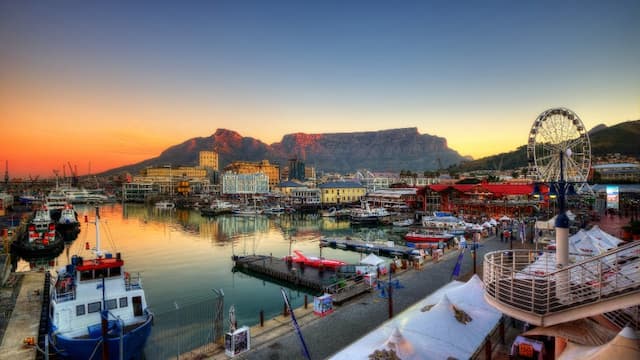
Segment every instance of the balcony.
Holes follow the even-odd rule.
[[[600,255],[581,259],[563,269],[555,269],[555,253],[526,250],[502,251],[485,254],[483,280],[485,284],[485,299],[493,306],[507,315],[537,326],[548,326],[634,306],[640,304],[640,242],[633,242]]]

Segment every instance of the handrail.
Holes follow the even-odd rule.
[[[495,251],[485,255],[484,270],[485,296],[502,305],[537,316],[544,316],[565,311],[573,308],[612,299],[633,291],[640,292],[640,271],[636,268],[640,262],[640,242],[632,242],[596,256],[584,257],[573,255],[574,263],[561,269],[555,267],[555,254],[545,251],[523,250]]]

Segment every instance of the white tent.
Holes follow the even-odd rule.
[[[360,260],[360,263],[365,265],[376,266],[385,262],[385,261],[376,255],[372,253],[369,254],[369,255],[364,258]]]
[[[511,218],[507,217],[509,216],[503,215],[500,219],[499,217],[499,221],[511,221]]]
[[[488,304],[484,299],[484,286],[481,280],[475,275],[467,282],[452,281],[423,300],[415,304],[333,356],[332,359],[342,359],[346,360],[367,359],[376,351],[387,351],[394,350],[400,359],[437,359],[456,358],[463,359],[470,358],[482,345],[489,334],[499,322],[502,314]]]
[[[624,242],[622,240],[604,231],[596,225],[586,232],[589,234],[589,235],[599,240],[611,248],[617,247],[619,245]]]
[[[493,226],[497,225],[497,221],[496,220],[492,218],[492,219],[489,220],[489,224]]]

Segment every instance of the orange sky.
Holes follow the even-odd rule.
[[[640,6],[636,0],[611,3],[584,1],[579,8],[567,3],[555,4],[553,13],[542,2],[470,5],[461,8],[454,3],[409,2],[399,6],[372,3],[365,9],[354,4],[283,4],[208,2],[196,5],[93,2],[72,5],[17,1],[0,3],[0,129],[4,135],[0,144],[0,162],[8,161],[10,177],[50,176],[68,162],[77,167],[79,174],[95,173],[158,156],[167,147],[226,128],[271,144],[289,133],[334,133],[417,127],[421,133],[445,137],[450,148],[475,158],[513,150],[526,143],[528,132],[537,115],[550,107],[565,106],[578,114],[588,129],[602,123],[609,125],[640,118],[640,30],[636,19]]]

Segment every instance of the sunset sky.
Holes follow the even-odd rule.
[[[10,177],[53,176],[53,170],[71,161],[81,174],[94,173],[154,157],[168,147],[194,137],[206,137],[223,127],[271,144],[290,133],[333,133],[417,127],[420,133],[445,137],[452,149],[475,158],[512,150],[525,143],[533,121],[543,110],[564,105],[578,114],[587,128],[640,119],[640,1],[325,1],[56,1],[0,0],[0,124],[3,136],[0,145],[0,173],[8,159]]]

